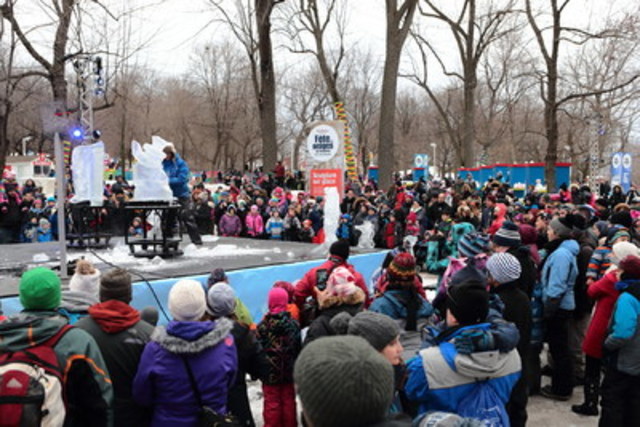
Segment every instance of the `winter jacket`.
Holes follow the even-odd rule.
[[[496,203],[493,213],[495,217],[490,226],[487,232],[489,234],[492,236],[501,228],[505,220],[506,213],[507,213],[507,206],[501,203]]]
[[[612,363],[617,370],[629,375],[640,376],[640,280],[619,281],[615,287],[622,292],[615,306],[610,333],[607,337],[604,344],[606,349],[614,352]]]
[[[443,411],[459,413],[461,401],[470,394],[478,391],[478,387],[490,387],[504,405],[509,401],[511,390],[520,377],[521,365],[519,356],[515,349],[505,353],[494,351],[480,352],[467,355],[459,354],[452,341],[462,332],[469,329],[489,330],[490,324],[484,323],[460,328],[440,341],[439,345],[424,349],[408,363],[408,377],[405,390],[409,399],[420,403],[419,413],[430,411]]]
[[[582,345],[582,348],[586,355],[596,358],[603,358],[603,346],[614,307],[620,293],[615,287],[617,280],[616,270],[608,273],[599,280],[591,284],[587,289],[588,296],[596,302],[595,308]]]
[[[411,297],[411,290],[390,289],[374,300],[368,310],[387,315],[398,322],[400,329],[400,337],[401,343],[404,349],[403,355],[403,359],[407,360],[414,355],[420,347],[421,339],[421,331],[427,322],[427,318],[433,314],[434,310],[430,303],[424,298],[418,294],[417,297],[420,302],[416,314],[416,326],[415,330],[407,330],[407,326],[408,310],[407,306]]]
[[[133,384],[133,398],[139,405],[153,408],[152,426],[178,426],[198,427],[198,413],[200,408],[186,369],[185,359],[192,371],[203,403],[218,413],[227,413],[227,394],[235,379],[237,368],[237,356],[233,338],[230,334],[233,324],[227,319],[220,319],[215,322],[187,322],[171,321],[166,327],[157,327],[151,336],[151,340],[144,348]]]
[[[332,255],[329,259],[324,262],[320,265],[309,270],[296,285],[294,293],[295,302],[300,310],[303,311],[305,300],[309,297],[314,295],[314,289],[317,284],[317,276],[319,270],[326,270],[328,278],[335,267],[342,266],[347,268],[354,277],[356,286],[363,290],[366,296],[365,307],[369,307],[370,299],[366,284],[362,275],[356,271],[354,266],[341,259],[340,257]]]
[[[190,190],[188,185],[190,172],[187,164],[178,153],[175,153],[175,157],[171,160],[165,159],[162,162],[163,169],[169,180],[169,185],[173,193],[174,197],[180,198],[189,196]]]
[[[282,219],[271,217],[267,222],[266,227],[266,231],[270,236],[271,239],[282,239],[282,235],[284,228],[284,223]]]
[[[88,333],[81,329],[73,327],[65,333],[53,348],[64,371],[63,389],[66,397],[67,409],[65,426],[112,426],[112,414],[113,390],[107,367],[96,342]],[[54,335],[63,327],[68,324],[68,320],[56,312],[46,311],[25,311],[0,323],[0,353],[14,352],[27,349],[34,344],[43,343]]]
[[[86,292],[66,290],[62,292],[62,298],[60,306],[58,310],[60,313],[68,317],[70,324],[74,324],[80,319],[88,315],[88,311],[91,306],[98,303],[97,295],[92,295]]]
[[[507,252],[517,258],[521,266],[521,275],[517,282],[521,290],[529,297],[531,297],[536,282],[538,278],[538,270],[531,256],[529,248],[524,245],[517,248],[510,248]]]
[[[114,426],[133,427],[143,427],[149,425],[151,414],[149,410],[136,404],[133,399],[132,392],[132,385],[139,363],[141,355],[154,330],[153,326],[141,320],[139,312],[124,302],[112,300],[94,305],[89,308],[89,316],[80,319],[76,325],[90,334],[96,341],[104,358],[113,382],[114,400],[113,406],[114,418]]]
[[[37,241],[40,242],[50,242],[54,240],[51,228],[45,229],[41,227],[37,227]]]
[[[591,300],[587,295],[587,273],[590,260],[597,245],[597,238],[588,230],[583,232],[578,241],[580,249],[576,262],[578,267],[578,274],[574,288],[576,308],[574,312],[574,318],[579,319],[590,314],[593,305]]]
[[[251,213],[246,216],[245,221],[248,236],[255,237],[261,236],[264,232],[264,225],[262,217],[258,213],[254,214]]]
[[[301,228],[301,223],[297,216],[292,216],[286,215],[283,221],[283,231],[284,235],[283,236],[285,240],[290,241],[298,241],[298,233]]]
[[[220,235],[227,237],[229,236],[236,237],[240,235],[242,231],[242,224],[241,220],[238,215],[232,215],[225,213],[220,220],[218,226]]]
[[[590,260],[588,266],[588,270],[586,274],[588,279],[597,280],[601,278],[611,265],[611,258],[612,248],[609,246],[598,246],[593,252]]]
[[[491,289],[492,293],[498,296],[504,305],[503,316],[504,320],[515,324],[520,335],[517,348],[523,362],[523,365],[529,353],[530,342],[531,338],[532,318],[530,300],[528,296],[523,292],[521,286],[515,281],[510,283],[505,283]]]
[[[305,346],[314,340],[319,338],[336,335],[336,332],[331,325],[331,319],[341,312],[346,312],[353,316],[355,316],[358,312],[362,311],[362,304],[356,304],[352,305],[342,304],[341,305],[333,306],[319,311],[317,317],[313,320],[308,329],[304,342]]]
[[[234,320],[231,335],[233,336],[237,352],[238,368],[235,382],[228,392],[227,407],[228,412],[236,416],[243,426],[255,426],[247,393],[246,376],[248,374],[255,380],[264,378],[266,374],[267,364],[266,358],[261,346],[256,337],[255,331],[251,329],[246,325]]]
[[[545,312],[545,317],[550,317],[557,308],[564,310],[571,311],[575,309],[574,290],[573,290],[578,271],[577,268],[576,257],[579,251],[578,243],[574,240],[565,240],[545,260],[541,275],[541,280],[543,293],[542,295]]]
[[[293,370],[295,361],[301,349],[301,341],[300,328],[298,322],[293,319],[290,313],[285,311],[280,313],[272,314],[270,313],[266,314],[262,322],[258,325],[257,332],[258,339],[266,356],[268,363],[268,369],[264,378],[263,383],[269,385],[288,384],[293,383]]]

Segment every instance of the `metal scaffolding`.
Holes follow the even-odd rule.
[[[78,122],[84,133],[83,142],[90,141],[93,135],[94,129],[94,122],[93,101],[94,97],[103,94],[105,85],[103,74],[102,59],[98,56],[93,56],[88,55],[80,55],[74,60],[73,65],[76,72],[77,79],[76,80],[78,96]]]

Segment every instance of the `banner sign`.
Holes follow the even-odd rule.
[[[612,155],[611,164],[611,186],[617,185],[621,185],[622,177],[622,163],[623,153],[617,152]]]
[[[422,168],[426,169],[428,168],[429,160],[429,155],[425,154],[415,154],[414,157],[414,168]]]
[[[632,176],[632,157],[631,153],[623,153],[622,157],[621,176],[621,180],[620,184],[624,192],[628,192],[631,186]]]
[[[338,188],[338,194],[342,195],[344,191],[343,184],[343,172],[339,169],[314,169],[310,171],[310,192],[313,197],[324,196],[325,194],[325,188],[334,187]]]
[[[307,139],[307,149],[309,154],[314,161],[320,163],[329,161],[337,154],[341,141],[339,136],[335,128],[325,124],[317,125],[311,130]]]

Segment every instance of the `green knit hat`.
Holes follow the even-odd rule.
[[[25,310],[53,310],[59,307],[61,300],[61,282],[58,276],[52,270],[42,267],[38,267],[25,272],[22,276],[20,281],[19,290],[20,301]]]

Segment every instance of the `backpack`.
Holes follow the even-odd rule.
[[[64,422],[66,413],[63,389],[63,373],[64,367],[60,365],[54,347],[66,332],[73,327],[65,325],[54,335],[46,341],[38,345],[21,350],[0,355],[0,426],[19,426],[23,427],[40,426],[47,427],[62,426]]]
[[[473,390],[466,395],[459,403],[456,413],[464,418],[470,418],[482,421],[486,427],[507,427],[510,425],[508,416],[504,404],[497,395],[493,388],[486,381],[482,382],[478,382]]]

